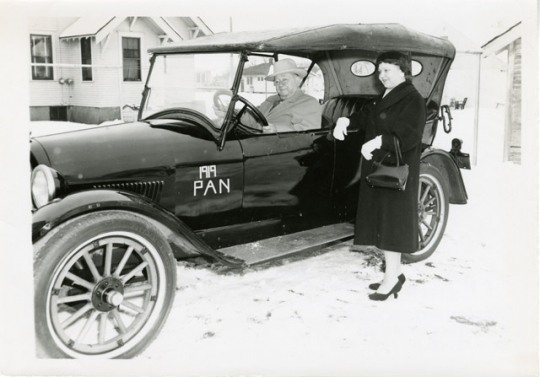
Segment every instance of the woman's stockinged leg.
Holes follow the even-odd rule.
[[[397,252],[388,251],[384,250],[383,252],[385,260],[385,274],[380,286],[377,290],[377,293],[386,294],[397,284],[399,280],[398,277],[401,273],[401,253]]]

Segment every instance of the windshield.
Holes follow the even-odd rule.
[[[164,110],[175,108],[183,108],[199,112],[209,118],[216,127],[221,127],[223,120],[223,111],[228,107],[231,97],[231,90],[239,62],[239,54],[225,53],[227,54],[212,53],[214,54],[185,54],[157,55],[148,85],[150,89],[142,115],[143,119]],[[271,70],[274,59],[270,56],[249,56],[245,63],[242,77],[237,93],[258,107],[267,97],[277,94],[273,82],[266,81],[265,78]],[[302,90],[309,92],[317,98],[322,98],[322,79],[318,78],[321,83],[314,84],[308,79]],[[310,61],[306,59],[294,58],[305,70],[309,65]],[[309,76],[320,77],[320,71],[316,66],[317,75]],[[280,59],[286,56],[280,55]]]
[[[157,55],[148,86],[150,90],[143,113],[143,118],[164,110],[174,108],[185,108],[199,112],[212,119],[216,117],[213,110],[213,96],[216,91],[230,89],[238,63],[237,56],[230,54],[180,54],[176,55]]]

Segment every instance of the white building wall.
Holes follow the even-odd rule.
[[[60,86],[62,94],[62,105],[80,105],[77,96],[80,91],[82,78],[81,68],[77,66],[81,64],[80,47],[80,41],[78,40],[60,40],[59,42],[61,54],[61,59],[58,63],[66,65],[58,68],[59,76],[57,79],[58,85]],[[64,84],[60,84],[61,78]]]
[[[275,87],[273,83],[265,80],[265,76],[257,76],[253,77],[253,84],[255,92],[262,93],[270,93],[275,94],[276,92]]]
[[[82,81],[82,67],[78,66],[82,64],[81,55],[81,43],[79,39],[68,42],[62,42],[69,46],[72,52],[71,61],[79,67],[70,70],[71,77],[74,81],[73,86],[72,84],[73,91],[70,104],[75,106],[98,107],[102,107],[102,101],[101,96],[106,93],[101,93],[101,73],[105,68],[93,67],[92,72],[92,81]],[[99,65],[103,64],[100,60],[100,47],[96,45],[95,38],[91,37],[92,61],[92,65]]]
[[[160,41],[156,34],[142,17],[137,20],[132,30],[130,30],[130,19],[124,20],[115,31],[111,33],[109,41],[103,41],[97,44],[92,36],[92,51],[93,81],[82,81],[80,39],[59,39],[60,33],[78,19],[70,17],[68,18],[35,18],[29,21],[29,34],[41,34],[52,35],[53,63],[61,66],[54,66],[54,80],[31,80],[31,71],[29,67],[30,91],[30,102],[32,106],[59,106],[64,105],[92,107],[120,107],[126,104],[139,104],[142,92],[149,68],[149,56],[146,52],[148,48],[159,45]],[[141,70],[142,80],[138,82],[123,82],[121,37],[136,37],[141,39]],[[72,80],[72,84],[59,84],[60,78]],[[70,64],[76,65],[73,67],[64,66]]]
[[[166,18],[167,22],[179,33],[183,40],[186,40],[191,39],[191,31],[188,25],[187,25],[182,21],[180,17],[168,17],[170,18]]]
[[[30,84],[30,103],[34,106],[58,106],[67,104],[65,99],[69,97],[70,89],[59,84],[58,81],[64,74],[63,67],[53,67],[53,80],[32,80],[31,56],[29,52],[28,56],[28,77]],[[60,32],[78,19],[73,17],[57,18],[39,17],[41,18],[30,18],[28,22],[28,43],[27,48],[30,49],[30,35],[34,34],[45,35],[51,35],[53,54],[53,63],[59,63],[63,61],[65,52],[62,48],[62,46],[58,39]]]
[[[36,81],[31,81],[31,87],[29,99],[32,106],[58,106],[62,105],[62,99],[64,96],[64,88],[60,87],[57,81]]]
[[[91,36],[92,60],[92,81],[82,81],[80,38],[65,38],[60,40],[61,33],[79,19],[74,17],[65,18],[45,18],[41,17],[32,19],[29,23],[29,34],[42,34],[51,35],[53,52],[54,80],[31,80],[31,68],[28,69],[30,84],[30,103],[35,119],[46,117],[46,108],[52,106],[71,106],[70,116],[85,122],[100,122],[118,114],[125,105],[139,105],[150,65],[148,49],[162,44],[159,35],[164,35],[149,17],[139,17],[133,24],[133,18],[127,18],[121,22],[109,36],[98,43]],[[123,82],[122,41],[123,36],[139,38],[141,42],[141,81],[133,82]],[[180,17],[166,19],[171,25],[189,35],[189,29]],[[41,107],[45,109],[35,109]]]
[[[82,70],[78,71],[77,83],[82,90],[78,90],[73,100],[73,105],[103,107],[121,107],[126,104],[139,104],[150,64],[147,49],[159,45],[159,40],[146,23],[143,18],[139,18],[130,32],[130,20],[126,19],[116,30],[112,32],[108,42],[103,41],[98,44],[92,42],[92,59],[94,67],[93,72],[93,82],[82,82]],[[128,37],[141,38],[141,81],[133,82],[123,82],[122,45],[122,37]],[[80,55],[77,61],[80,65]]]
[[[122,37],[141,37],[141,76],[142,80],[139,82],[124,82],[122,70],[120,73],[120,91],[119,96],[120,106],[127,104],[139,104],[141,100],[145,82],[147,78],[150,65],[150,56],[146,51],[152,47],[159,46],[160,43],[159,38],[152,30],[147,22],[140,18],[135,24],[131,32],[127,21],[123,22],[115,31],[116,37],[118,55],[118,63],[122,65],[122,58],[121,43]]]

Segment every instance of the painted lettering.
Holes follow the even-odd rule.
[[[205,196],[210,193],[219,194],[230,193],[230,180],[228,177],[226,180],[220,179],[215,184],[213,180],[205,182],[201,180],[194,181],[194,196],[197,196],[198,190],[204,190],[201,195]]]
[[[199,179],[207,178],[216,177],[217,173],[216,165],[212,165],[208,166],[203,166],[199,167]],[[204,174],[204,178],[203,176]]]
[[[217,194],[230,193],[230,178],[224,179],[219,178],[217,181],[211,178],[217,178],[217,172],[216,165],[210,165],[208,166],[203,166],[199,167],[199,180],[194,181],[193,191],[193,195],[197,196],[198,193],[202,192],[202,196],[205,196],[210,193]],[[205,181],[206,178],[209,181]]]
[[[231,192],[230,191],[230,180],[228,177],[225,184],[225,181],[221,179],[219,181],[219,192],[221,195],[222,191],[223,193],[222,188],[225,188],[227,193]]]
[[[197,189],[202,189],[203,187],[203,181],[201,180],[197,181],[194,181],[194,196],[197,196]]]
[[[217,194],[215,187],[212,181],[213,180],[209,180],[207,184],[206,188],[203,195],[206,196],[209,189],[210,187],[213,190],[214,194]]]

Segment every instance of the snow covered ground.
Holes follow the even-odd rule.
[[[407,280],[397,300],[392,298],[384,302],[370,302],[368,284],[379,280],[383,275],[370,256],[349,250],[349,243],[334,246],[315,256],[298,260],[289,260],[237,273],[220,274],[215,271],[178,262],[178,281],[176,299],[168,320],[159,336],[145,352],[133,361],[149,367],[148,371],[179,375],[347,376],[512,376],[533,375],[537,372],[538,296],[536,230],[532,195],[536,195],[536,178],[523,166],[502,162],[502,129],[504,110],[482,109],[478,163],[471,171],[462,171],[469,196],[469,204],[462,206],[452,204],[445,236],[436,253],[426,261],[402,267]],[[436,145],[448,151],[453,136],[464,139],[464,151],[472,152],[473,109],[454,112],[454,132],[449,135],[439,133]],[[58,130],[66,125],[51,125]]]
[[[292,375],[307,376],[322,375],[481,376],[513,376],[533,374],[537,367],[537,266],[533,209],[526,195],[534,195],[535,181],[523,166],[501,162],[501,128],[503,111],[486,109],[482,113],[483,124],[490,124],[489,129],[480,129],[483,142],[479,147],[479,164],[470,171],[462,171],[469,195],[469,202],[466,206],[452,205],[446,234],[437,252],[427,261],[403,266],[407,281],[397,300],[392,298],[385,302],[373,302],[368,299],[368,284],[379,280],[382,274],[368,255],[349,251],[349,243],[335,246],[320,255],[238,273],[220,274],[208,269],[198,269],[179,262],[176,300],[167,323],[157,339],[138,359],[173,367],[177,375]],[[438,134],[438,146],[448,150],[452,136],[464,139],[464,151],[472,152],[472,127],[473,113],[472,109],[454,113],[454,131],[451,135]]]
[[[463,376],[467,375],[512,376],[524,375],[536,366],[534,352],[535,347],[536,287],[532,276],[536,270],[534,250],[526,247],[533,230],[520,223],[520,214],[527,210],[526,203],[507,201],[527,179],[519,165],[501,164],[497,167],[479,168],[464,173],[471,201],[465,206],[451,206],[449,224],[443,241],[436,253],[427,261],[403,266],[407,281],[397,300],[392,298],[384,302],[370,302],[368,284],[377,281],[383,276],[367,255],[349,251],[348,244],[339,245],[318,256],[237,274],[221,275],[207,269],[195,269],[178,262],[178,282],[176,300],[168,321],[158,338],[139,358],[166,363],[175,362],[178,375],[340,375]]]

